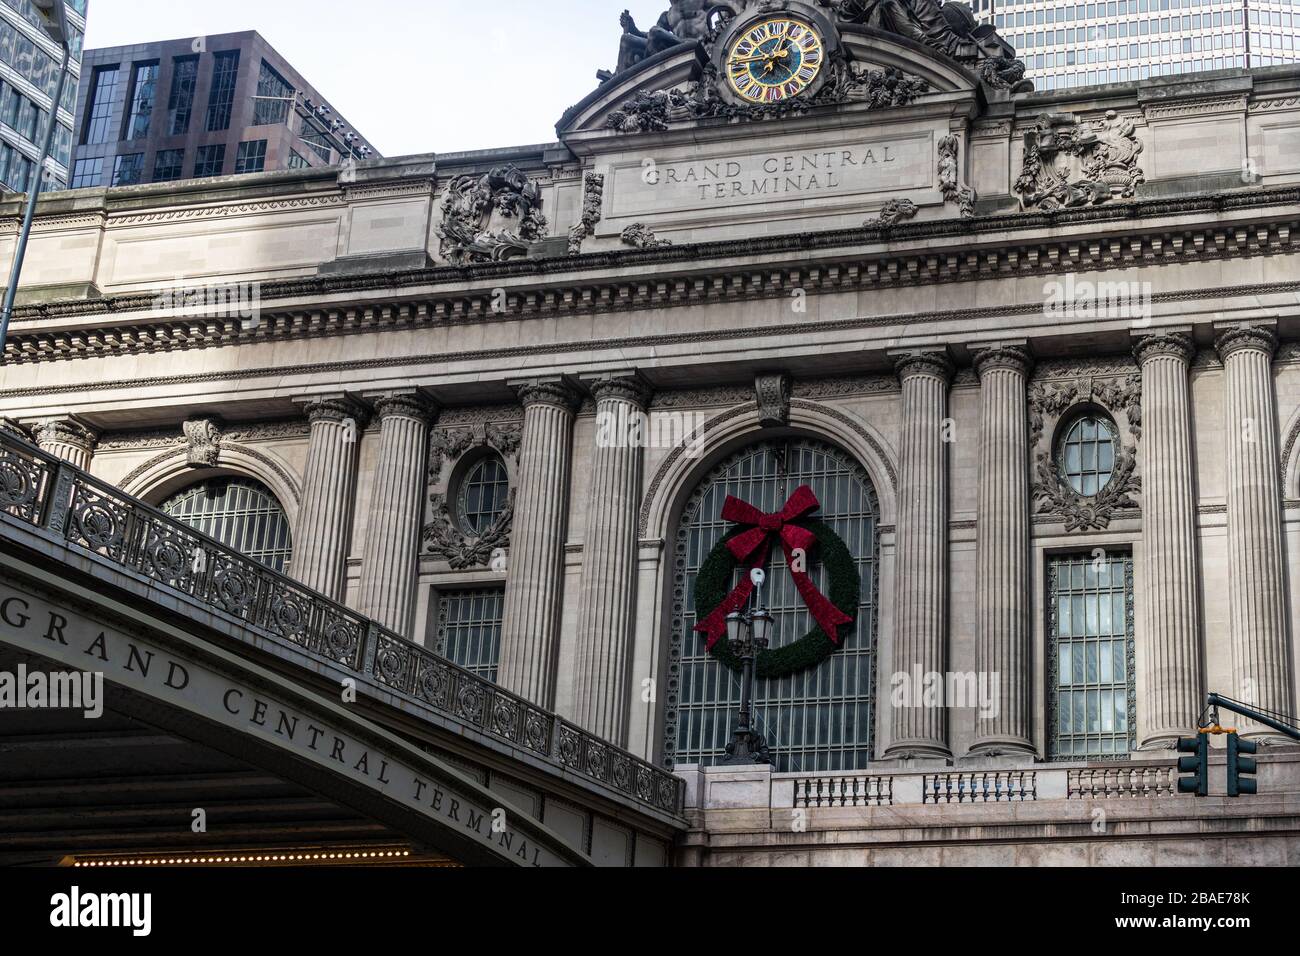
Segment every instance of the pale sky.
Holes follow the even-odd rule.
[[[554,125],[564,111],[596,87],[595,70],[614,67],[620,34],[619,15],[627,7],[644,30],[669,6],[666,0],[244,0],[89,0],[86,46],[92,48],[256,29],[380,152],[388,156],[550,142],[555,139]]]

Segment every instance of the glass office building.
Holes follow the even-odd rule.
[[[62,57],[61,47],[42,30],[42,19],[32,0],[0,0],[0,188],[18,192],[26,191],[32,182],[47,117],[52,109]],[[45,165],[51,177],[44,189],[62,189],[67,183],[87,5],[87,0],[68,0],[66,5],[73,42],[73,57],[64,91],[50,158]]]
[[[1040,90],[1139,80],[1151,77],[1220,69],[1258,67],[1300,62],[1300,0],[1109,0],[1092,3],[1067,3],[1054,0],[974,0],[975,13],[982,22],[993,23],[1026,62],[1028,76]]]
[[[275,49],[254,30],[206,37],[195,37],[87,50],[77,97],[77,123],[70,188],[111,187],[338,164],[380,157],[369,145]]]

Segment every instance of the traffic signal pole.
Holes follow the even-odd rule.
[[[1243,703],[1211,692],[1208,696],[1208,706],[1212,708],[1219,707],[1255,721],[1296,740],[1300,740],[1300,728],[1280,721],[1275,717],[1260,712]]]

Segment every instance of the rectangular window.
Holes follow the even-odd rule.
[[[113,103],[118,85],[119,67],[97,67],[92,75],[89,101],[90,105],[81,143],[87,145],[94,145],[108,142],[111,138]]]
[[[158,62],[135,64],[128,96],[129,107],[122,136],[123,140],[133,140],[146,138],[149,133],[151,119],[156,97],[156,89],[159,67]]]
[[[297,169],[310,168],[311,165],[308,160],[291,147],[288,165],[288,169]]]
[[[184,149],[158,150],[155,159],[153,181],[158,182],[177,180],[181,178],[183,173]]]
[[[1048,568],[1048,696],[1049,758],[1062,760],[1111,759],[1127,756],[1135,747],[1135,700],[1133,627],[1132,623],[1133,567],[1131,556],[1078,554],[1051,557]]]
[[[267,140],[252,141],[239,143],[235,167],[235,174],[259,172],[264,170],[267,147]]]
[[[95,187],[102,185],[102,178],[104,161],[102,157],[77,160],[74,166],[70,187],[71,189]]]
[[[229,129],[239,65],[240,50],[218,52],[214,57],[213,73],[206,120],[206,130],[211,131],[219,131]]]
[[[503,587],[485,587],[441,592],[439,596],[438,629],[436,653],[483,678],[496,682],[499,659],[504,595]]]
[[[282,76],[263,59],[259,78],[255,103],[253,126],[286,123],[295,93],[294,88],[285,81]]]
[[[226,148],[225,144],[214,144],[200,147],[197,152],[194,170],[194,178],[201,178],[218,176],[222,173]]]
[[[144,153],[138,153],[118,156],[114,165],[113,186],[124,186],[137,185],[143,181],[144,163]]]
[[[192,115],[197,81],[199,56],[187,56],[173,59],[173,73],[168,105],[168,125],[169,135],[183,135],[188,133]]]

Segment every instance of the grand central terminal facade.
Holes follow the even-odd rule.
[[[653,30],[625,22],[617,67],[559,120],[554,143],[176,183],[52,193],[41,200],[0,386],[4,431],[681,781],[680,821],[660,860],[687,865],[928,864],[1300,864],[1300,750],[1261,724],[1237,723],[1260,747],[1259,795],[1224,799],[1221,758],[1212,759],[1210,798],[1177,793],[1174,742],[1201,727],[1209,691],[1296,715],[1300,498],[1300,68],[1238,70],[1036,94],[1009,46],[950,4],[740,0],[716,6],[677,2]],[[761,604],[772,613],[772,647],[758,655],[754,718],[772,763],[728,765],[743,674],[723,635],[725,612]],[[9,197],[0,251],[12,253],[19,204]],[[754,595],[745,586],[752,565],[768,572]]]

